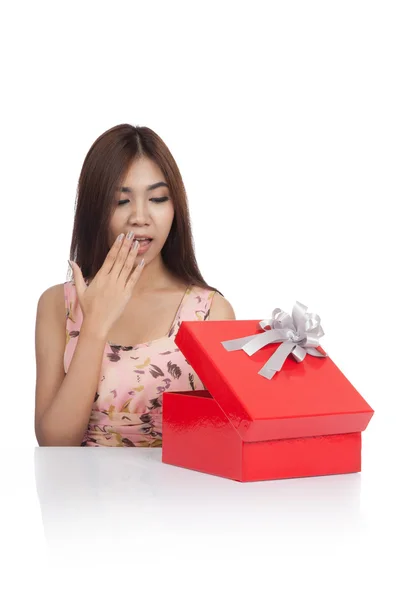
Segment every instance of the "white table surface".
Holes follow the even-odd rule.
[[[12,581],[16,595],[20,577],[32,577],[40,587],[42,597],[54,597],[54,585],[58,585],[57,598],[104,597],[125,593],[134,599],[135,595],[212,598],[257,596],[279,598],[346,598],[380,592],[386,599],[398,597],[396,547],[387,545],[391,540],[398,545],[398,498],[395,484],[368,449],[363,452],[363,461],[370,459],[362,473],[331,476],[243,483],[161,463],[162,448],[36,447],[19,455],[13,470],[8,469],[8,480],[14,502],[7,532],[7,547],[14,569]]]

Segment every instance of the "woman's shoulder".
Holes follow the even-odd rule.
[[[44,303],[52,302],[56,302],[60,303],[64,301],[65,285],[72,282],[65,282],[61,283],[55,284],[45,289],[41,294],[39,298],[39,302]]]
[[[201,288],[203,298],[206,298],[207,304],[209,308],[209,320],[235,320],[236,316],[232,305],[226,297],[222,295],[219,291],[215,289],[205,288]]]
[[[208,320],[235,320],[236,318],[232,304],[216,289],[198,285],[192,285],[189,289],[189,293],[193,299],[191,306],[195,306],[198,309],[202,308],[206,315]],[[199,314],[203,311],[199,310]]]
[[[52,314],[56,313],[61,320],[65,318],[65,292],[64,283],[58,283],[60,284],[55,284],[45,289],[39,297],[37,309],[38,314]]]

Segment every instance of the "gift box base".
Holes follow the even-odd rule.
[[[361,432],[253,442],[244,442],[218,404],[207,390],[182,392],[163,392],[162,456],[162,463],[190,469],[243,482],[351,473],[361,471]]]

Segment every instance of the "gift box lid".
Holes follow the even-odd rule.
[[[299,363],[289,354],[281,369],[271,379],[267,379],[258,373],[280,344],[272,343],[262,348],[250,356],[242,349],[228,351],[222,346],[222,341],[258,334],[262,331],[257,320],[226,320],[222,321],[182,321],[174,341],[208,390],[244,441],[257,441],[348,433],[364,430],[375,412],[329,357],[321,358],[308,355]]]

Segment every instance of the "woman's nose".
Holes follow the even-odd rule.
[[[138,202],[137,202],[132,205],[131,216],[131,217],[136,219],[137,220],[146,220],[148,217],[149,211],[148,207],[146,203]]]

